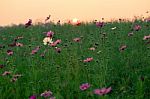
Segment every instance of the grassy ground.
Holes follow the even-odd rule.
[[[0,68],[0,95],[1,99],[28,99],[32,95],[37,95],[37,99],[45,99],[39,95],[46,90],[52,91],[54,96],[58,99],[149,99],[150,97],[150,44],[146,44],[147,41],[143,41],[143,37],[150,34],[150,23],[137,21],[133,23],[131,22],[125,22],[117,23],[119,22],[107,23],[104,27],[100,28],[96,27],[95,24],[82,24],[79,26],[74,26],[65,24],[61,26],[57,25],[50,24],[42,25],[35,25],[25,29],[23,25],[18,26],[6,27],[0,28],[0,45],[6,46],[4,48],[0,48],[0,65],[5,65]],[[46,36],[42,33],[50,31],[50,30],[54,32],[53,40],[61,39],[63,41],[56,47],[60,47],[62,50],[60,54],[56,52],[53,47],[47,45],[43,45],[43,38]],[[102,88],[104,87],[112,87],[112,91],[106,95],[102,96],[97,95],[93,94],[93,90],[97,88]],[[7,46],[18,36],[23,36],[23,39],[17,41],[25,45],[22,47],[11,47]],[[92,86],[85,91],[81,91],[79,87],[84,83],[88,83]],[[14,74],[21,74],[17,81],[13,82],[10,81]],[[138,31],[131,30],[135,24],[139,24],[142,28]],[[40,46],[40,50],[34,55],[30,54],[33,49],[38,46]],[[82,61],[88,57],[93,57],[93,61],[86,63]],[[7,50],[13,50],[14,53],[11,57],[6,54]],[[121,45],[126,45],[127,47],[125,50],[120,52],[119,49]],[[81,42],[74,42],[73,39],[77,37],[81,37]],[[10,71],[12,74],[5,76],[1,75],[6,71]],[[39,55],[44,52],[44,50],[48,50],[47,51],[44,58]],[[130,32],[134,32],[133,36],[129,37],[128,34]],[[88,49],[95,46],[96,50],[92,51]],[[113,27],[116,27],[116,29],[112,30]]]

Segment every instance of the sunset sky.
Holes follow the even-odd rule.
[[[0,0],[0,25],[8,25],[13,23],[16,24],[21,23],[25,23],[29,18],[33,19],[33,22],[40,21],[44,20],[49,14],[51,15],[51,19],[56,21],[60,19],[61,20],[66,21],[64,20],[70,19],[77,18],[84,21],[89,21],[91,20],[105,18],[105,19],[116,18],[130,18],[136,15],[148,15],[144,12],[149,11],[150,11],[150,0]]]

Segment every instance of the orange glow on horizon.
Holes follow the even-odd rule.
[[[13,23],[16,24],[22,23],[24,24],[28,19],[32,19],[34,23],[35,22],[41,21],[44,22],[45,18],[49,15],[51,15],[51,20],[56,22],[59,20],[60,20],[64,22],[67,20],[71,20],[75,17],[80,20],[83,21],[91,21],[96,19],[99,20],[102,18],[106,19],[104,20],[109,20],[115,18],[132,18],[135,16],[150,16],[150,13],[146,13],[146,11],[150,11],[150,0],[0,0],[0,26],[3,25],[8,25]]]

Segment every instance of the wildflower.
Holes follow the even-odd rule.
[[[48,32],[47,32],[46,36],[52,38],[52,37],[54,34],[54,32],[50,31]]]
[[[17,41],[16,46],[21,47],[23,46],[23,44],[18,42]]]
[[[95,49],[95,47],[92,47],[88,49],[94,51]]]
[[[94,59],[91,57],[90,58],[86,58],[86,59],[82,61],[84,62],[90,62]]]
[[[55,51],[59,53],[61,52],[61,48],[57,48],[56,46]]]
[[[6,71],[1,75],[3,76],[11,74],[11,72],[7,71]]]
[[[45,45],[53,43],[52,38],[48,37],[45,37],[43,40],[44,45]]]
[[[129,32],[131,33],[128,33],[128,36],[133,36],[133,32]]]
[[[80,86],[80,90],[85,91],[83,90],[87,90],[90,86],[90,84],[86,83],[85,83]]]
[[[117,27],[114,27],[110,29],[114,30],[117,29],[115,28]]]
[[[52,92],[50,91],[43,91],[45,92],[41,93],[41,97],[42,96],[46,98],[52,96]]]
[[[96,26],[99,27],[103,27],[104,26],[104,22],[96,22]]]
[[[111,87],[107,88],[97,89],[94,90],[94,94],[100,95],[104,95],[110,92],[112,89]]]
[[[33,49],[31,53],[32,55],[37,53],[40,48],[38,45],[34,50]]]
[[[135,31],[139,31],[141,28],[141,26],[139,25],[135,25],[134,28]]]
[[[50,43],[50,46],[54,47],[55,46],[60,43],[61,43],[61,40],[59,38],[58,40],[54,41],[56,42]]]
[[[144,36],[143,40],[145,40],[150,39],[150,35],[146,36]]]
[[[37,99],[35,95],[33,95],[28,98],[30,99]]]
[[[49,20],[51,16],[50,14],[47,18],[46,16],[45,22]]]
[[[17,78],[13,78],[12,77],[11,82],[16,82],[17,80]]]
[[[10,55],[8,56],[13,55],[13,51],[11,50],[7,50],[7,55]]]
[[[25,23],[25,28],[29,27],[30,25],[31,27],[32,21],[30,18],[26,24]]]
[[[81,38],[74,38],[73,41],[78,42],[80,42]]]
[[[127,47],[126,45],[122,45],[119,49],[121,51],[125,50]]]
[[[60,25],[60,20],[58,20],[57,23],[57,25]]]
[[[14,82],[18,80],[18,78],[22,76],[21,74],[17,74],[13,75],[13,78],[11,80],[11,82]]]

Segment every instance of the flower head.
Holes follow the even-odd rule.
[[[7,50],[7,55],[10,55],[8,56],[13,55],[13,51],[11,50]]]
[[[52,38],[48,37],[45,37],[43,40],[44,45],[45,45],[53,43]]]
[[[94,90],[94,94],[100,95],[104,95],[110,92],[112,89],[111,87],[107,88],[97,89]]]
[[[145,40],[150,39],[150,35],[146,36],[144,36],[143,40]]]
[[[94,59],[92,57],[88,57],[90,58],[86,58],[85,60],[82,61],[85,62],[90,62]]]
[[[73,41],[76,42],[80,42],[81,38],[74,38]]]
[[[80,86],[80,90],[85,91],[83,90],[87,90],[90,86],[90,84],[86,83],[85,83]]]
[[[96,22],[96,26],[99,27],[103,27],[104,26],[104,22]]]
[[[46,36],[52,38],[52,37],[54,34],[54,32],[50,31],[48,32],[47,32]]]
[[[46,97],[44,98],[51,97],[52,96],[52,92],[50,91],[43,91],[45,92],[41,93],[41,96]]]
[[[139,31],[141,28],[141,26],[139,25],[135,25],[134,28],[135,31]]]
[[[121,51],[125,50],[127,47],[126,45],[122,45],[119,49]]]
[[[33,95],[28,98],[30,99],[37,99],[35,95]]]

